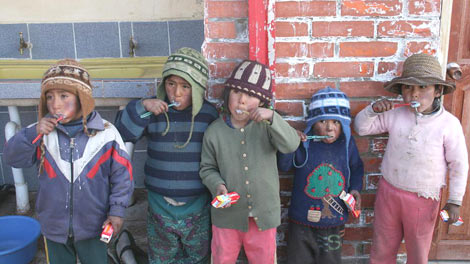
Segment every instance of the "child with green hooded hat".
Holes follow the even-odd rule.
[[[148,190],[148,222],[147,226],[149,250],[149,259],[151,263],[207,263],[209,259],[211,234],[210,223],[210,195],[199,176],[199,168],[203,135],[208,125],[218,117],[217,109],[204,99],[208,76],[208,65],[202,54],[192,48],[182,48],[169,56],[162,73],[162,81],[157,88],[156,97],[131,101],[117,116],[116,125],[125,141],[135,142],[145,136],[148,142],[147,152],[148,156],[145,165],[145,185]]]

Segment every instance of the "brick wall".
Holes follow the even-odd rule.
[[[383,82],[389,80],[400,73],[403,61],[409,54],[424,52],[435,54],[439,51],[440,0],[345,0],[293,1],[277,0],[275,4],[275,56],[276,108],[286,113],[285,119],[298,128],[303,128],[307,105],[312,94],[319,89],[328,85],[340,89],[350,97],[353,116],[373,100],[380,96],[394,96],[383,91]],[[202,49],[209,61],[212,78],[208,95],[211,100],[217,101],[223,88],[223,83],[233,68],[239,61],[248,57],[248,0],[205,0],[205,42]],[[368,257],[372,232],[371,225],[377,180],[380,175],[379,167],[387,139],[386,135],[370,137],[355,136],[365,167],[362,214],[359,219],[351,220],[347,225],[343,252],[344,260],[351,262],[364,262]],[[288,173],[280,175],[283,223],[278,232],[279,257],[281,261],[285,255],[285,221],[292,183],[292,175]],[[403,244],[399,252],[404,253]]]

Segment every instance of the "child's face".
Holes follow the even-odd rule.
[[[337,120],[332,120],[328,119],[330,120],[321,120],[317,122],[313,125],[313,131],[315,135],[324,136],[330,136],[329,138],[323,139],[322,138],[322,142],[329,144],[334,142],[338,139],[342,132],[342,130],[341,123]]]
[[[249,112],[251,112],[260,106],[260,99],[256,97],[249,95],[248,93],[242,92],[236,89],[231,89],[230,92],[228,102],[228,107],[230,112],[232,124],[237,127],[244,127],[249,120]]]
[[[408,103],[412,101],[417,101],[420,103],[420,107],[418,107],[418,112],[432,112],[433,108],[433,102],[436,97],[440,97],[441,94],[440,89],[436,89],[434,85],[421,86],[417,85],[402,85],[401,91],[404,102]]]
[[[179,110],[183,110],[192,105],[192,88],[190,84],[184,79],[175,75],[171,75],[165,79],[165,88],[168,99],[172,102],[178,102],[179,104],[178,106],[174,106],[174,109]]]
[[[67,123],[79,119],[82,115],[79,101],[78,97],[74,94],[64,90],[58,89],[51,89],[46,94],[46,103],[48,111],[50,114],[57,117],[61,115],[65,117],[60,123]]]

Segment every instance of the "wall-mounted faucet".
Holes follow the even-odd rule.
[[[137,47],[137,41],[132,37],[134,36],[131,36],[129,42],[129,53],[130,57],[134,57],[135,55],[135,50]]]
[[[25,41],[23,35],[23,33],[21,32],[19,32],[20,42],[19,49],[20,55],[23,55],[24,51],[22,50],[27,49],[31,49],[32,47],[32,43],[28,42]]]

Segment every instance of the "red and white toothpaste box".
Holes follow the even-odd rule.
[[[110,239],[111,240],[114,230],[111,223],[108,223],[104,228],[101,234],[101,236],[100,240],[106,243],[109,243]]]
[[[231,192],[224,195],[219,195],[215,197],[211,203],[213,207],[218,208],[224,207],[225,206],[230,203],[231,204],[232,204],[236,203],[239,199],[240,197],[238,193],[234,192]]]
[[[448,212],[446,210],[442,210],[440,211],[440,215],[441,219],[445,222],[448,222],[449,218],[450,218]],[[451,225],[458,226],[459,226],[463,224],[464,223],[462,218],[459,216],[458,220],[454,223]]]
[[[357,210],[355,209],[356,201],[353,195],[349,194],[344,191],[343,190],[339,197],[343,200],[348,208],[351,212],[354,217],[358,218],[362,210]]]

